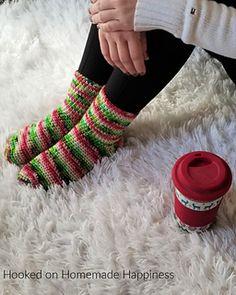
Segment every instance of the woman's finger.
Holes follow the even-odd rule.
[[[90,1],[92,4],[89,5],[89,11],[91,14],[95,14],[103,10],[106,10],[115,9],[117,5],[115,4],[117,3],[113,3],[115,2],[110,0],[108,1]]]
[[[125,69],[126,69],[126,71],[132,75],[133,75],[137,74],[131,58],[130,55],[127,41],[125,40],[116,43],[119,57],[120,61]]]
[[[126,69],[125,68],[120,60],[120,59],[118,51],[117,45],[114,41],[110,41],[112,42],[109,42],[109,48],[110,56],[112,61],[115,65],[115,66],[119,68],[122,72],[127,73]]]
[[[107,22],[115,19],[114,12],[115,14],[114,10],[104,10],[92,15],[90,15],[90,19],[93,24],[104,23],[106,23]]]
[[[141,32],[141,40],[143,48],[143,50],[144,60],[148,60],[149,58],[147,50],[147,43],[146,32]]]
[[[103,56],[108,63],[113,67],[115,67],[115,65],[112,61],[110,55],[109,45],[104,35],[104,33],[99,30],[98,29],[99,40],[101,52],[102,52]]]
[[[131,39],[126,41],[128,41],[128,46],[131,58],[135,68],[136,72],[140,74],[144,74],[146,73],[146,69],[144,61],[143,50],[143,48],[140,40],[136,38],[131,38]]]
[[[124,30],[129,30],[129,28],[127,26],[120,22],[120,20],[116,19],[115,20],[111,20],[104,23],[100,23],[99,26],[99,28],[105,32],[112,32]]]

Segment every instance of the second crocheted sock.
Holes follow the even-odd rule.
[[[58,184],[62,185],[64,180],[65,183],[77,180],[82,177],[91,170],[96,162],[104,156],[111,156],[121,144],[123,132],[137,115],[132,113],[127,112],[120,109],[111,103],[107,98],[103,87],[78,124],[55,145],[39,155],[23,167],[18,176],[18,180],[31,184],[34,188],[41,184],[46,189],[53,184]]]
[[[21,165],[26,163],[44,150],[46,150],[60,139],[78,123],[98,93],[102,86],[89,79],[77,71],[76,71],[73,78],[65,100],[64,100],[63,104],[59,105],[53,112],[38,122],[25,127],[9,137],[5,151],[5,156],[8,161],[17,165]]]

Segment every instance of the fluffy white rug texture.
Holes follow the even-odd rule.
[[[88,3],[80,0],[51,0],[47,1],[22,1],[11,5],[5,4],[0,7],[0,162],[0,295],[48,294],[52,295],[99,294],[158,294],[231,295],[236,294],[236,190],[235,183],[236,161],[236,89],[221,64],[197,47],[182,69],[160,94],[156,96],[140,113],[125,132],[126,145],[109,158],[103,158],[88,175],[64,188],[54,187],[46,193],[43,189],[34,189],[18,184],[16,179],[18,168],[6,162],[3,157],[5,140],[14,130],[43,117],[64,100],[73,73],[79,66],[90,26],[87,11]],[[176,160],[186,153],[199,150],[210,151],[225,159],[233,172],[233,182],[230,190],[225,196],[219,211],[216,225],[210,230],[202,234],[182,232],[176,224],[173,215],[173,184],[171,178],[171,170]],[[168,277],[151,277],[155,273],[173,273]],[[108,277],[112,271],[120,277]]]

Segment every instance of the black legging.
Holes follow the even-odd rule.
[[[195,46],[183,43],[182,40],[176,38],[171,34],[162,30],[154,30],[146,32],[148,54],[150,59],[145,61],[146,71],[145,75],[136,77],[127,75],[117,68],[114,68],[108,64],[101,53],[98,35],[98,31],[96,25],[91,25],[90,31],[88,37],[84,52],[79,69],[81,73],[101,85],[105,85],[105,92],[111,102],[115,105],[126,111],[138,114],[170,81],[179,71],[191,54]],[[236,59],[229,58],[207,51],[212,56],[219,60],[223,65],[230,78],[236,83]]]

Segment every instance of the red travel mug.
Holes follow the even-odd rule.
[[[232,174],[229,166],[222,158],[212,153],[204,151],[195,151],[184,155],[175,162],[172,171],[172,178],[175,189],[174,201],[175,217],[177,222],[180,227],[189,232],[195,231],[197,232],[201,232],[209,228],[214,222],[216,218],[217,212],[223,197],[230,188],[232,181]]]

